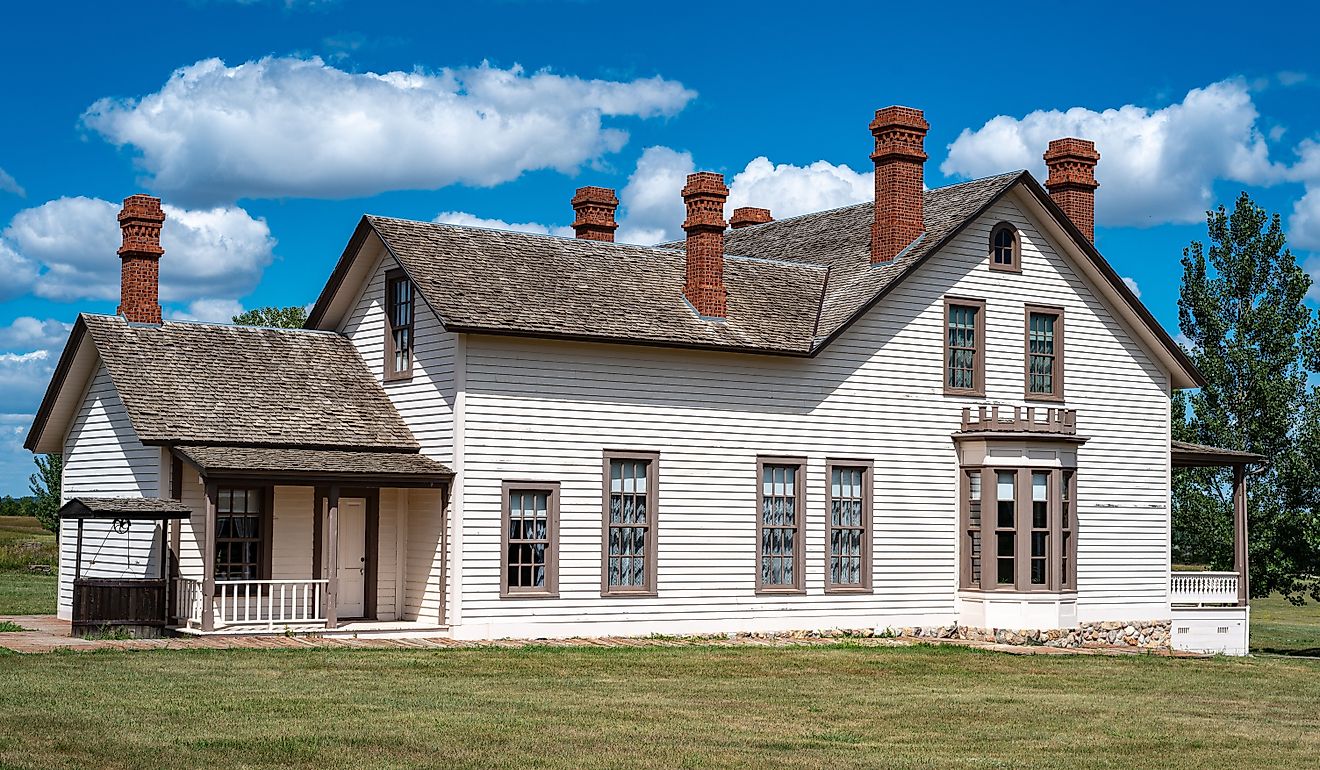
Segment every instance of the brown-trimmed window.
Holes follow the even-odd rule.
[[[759,458],[758,463],[759,502],[757,568],[757,591],[763,593],[799,593],[803,591],[803,515],[804,511],[803,480],[805,469],[805,458]]]
[[[1062,401],[1064,396],[1064,317],[1062,308],[1027,305],[1025,311],[1025,397],[1029,399]]]
[[[386,282],[385,379],[405,379],[411,376],[413,368],[415,296],[413,284],[401,268],[387,271]]]
[[[652,595],[656,594],[657,514],[657,479],[659,454],[649,452],[625,452],[611,451],[604,454],[604,520],[602,593],[608,595]]]
[[[946,395],[984,396],[984,324],[985,300],[945,297],[945,327],[944,342],[945,354],[944,391]]]
[[[963,477],[962,521],[964,534],[961,550],[961,584],[964,589],[987,591],[1075,591],[1076,539],[1075,470],[1070,468],[976,468],[964,470]]]
[[[826,554],[826,574],[825,587],[828,592],[854,592],[869,591],[871,587],[871,463],[840,461],[827,461]]]
[[[1000,271],[1021,272],[1021,254],[1019,233],[1014,226],[1006,222],[1002,222],[992,229],[990,240],[990,269]]]
[[[503,486],[504,510],[503,519],[501,596],[557,596],[559,494],[559,484],[540,482],[506,482]]]
[[[258,487],[219,487],[216,492],[215,580],[254,580],[265,579],[269,576],[270,553],[270,531],[271,525],[268,495],[269,489]]]

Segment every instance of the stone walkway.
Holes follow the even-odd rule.
[[[1154,654],[1169,657],[1207,657],[1199,654],[1170,651],[1137,650],[1131,647],[1096,646],[1079,649],[1001,644],[966,640],[804,635],[745,635],[729,636],[577,638],[527,641],[523,640],[465,641],[442,637],[400,638],[321,636],[313,634],[289,635],[243,635],[174,637],[155,639],[86,639],[70,636],[70,624],[51,616],[0,616],[0,623],[10,622],[30,630],[19,632],[0,632],[0,647],[19,653],[46,653],[54,651],[234,649],[305,649],[328,648],[365,649],[450,649],[544,647],[596,647],[619,648],[716,646],[721,647],[805,647],[847,643],[872,647],[894,647],[918,644],[948,644],[1015,654],[1048,655],[1119,655]]]

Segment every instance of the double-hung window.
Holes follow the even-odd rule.
[[[1033,400],[1047,400],[1062,401],[1064,397],[1064,353],[1063,346],[1064,316],[1062,308],[1027,305],[1025,328],[1025,398]]]
[[[557,595],[558,549],[559,487],[557,483],[535,482],[505,482],[503,486],[504,506],[502,536],[501,596],[533,596],[548,597]]]
[[[804,501],[803,478],[806,464],[803,458],[760,458],[758,462],[759,498],[757,568],[757,591],[761,593],[799,593],[803,591],[803,527]]]
[[[871,463],[840,461],[827,461],[826,554],[826,577],[825,588],[827,592],[863,592],[871,589]]]
[[[1075,470],[1071,468],[986,468],[967,468],[963,473],[962,530],[960,582],[963,589],[987,591],[1075,591],[1076,539]]]
[[[401,269],[389,270],[386,276],[386,313],[384,379],[407,379],[412,375],[414,352],[414,322],[415,300],[413,283]]]
[[[255,580],[267,578],[269,573],[270,520],[267,488],[255,487],[221,487],[216,490],[215,546],[216,550],[214,573],[216,580]]]
[[[945,300],[944,359],[944,393],[948,395],[983,396],[985,392],[984,379],[984,324],[985,300],[949,297]]]
[[[652,595],[656,594],[657,554],[657,479],[659,456],[655,453],[625,452],[605,452],[604,467],[603,562],[602,593],[606,595]]]

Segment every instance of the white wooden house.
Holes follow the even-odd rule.
[[[1175,647],[1246,652],[1245,469],[1258,457],[1170,441],[1170,392],[1199,385],[1200,374],[1092,245],[1095,147],[1075,138],[1050,143],[1045,188],[1024,171],[924,191],[921,112],[889,107],[875,116],[876,200],[775,222],[764,209],[738,209],[726,227],[722,176],[694,173],[681,193],[688,206],[686,241],[649,247],[613,243],[615,195],[602,187],[578,190],[576,240],[364,216],[301,331],[161,321],[154,285],[161,215],[153,198],[126,200],[122,315],[80,316],[26,444],[34,451],[64,453],[64,498],[142,497],[176,499],[192,516],[168,526],[122,523],[85,532],[79,578],[154,570],[166,538],[173,623],[189,634],[299,630],[439,634],[473,638],[681,634],[960,626],[985,629],[1169,628]],[[1170,477],[1174,465],[1229,464],[1238,468],[1238,570],[1234,574],[1170,573]],[[60,613],[72,612],[74,537],[62,541]]]

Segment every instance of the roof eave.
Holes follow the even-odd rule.
[[[1091,240],[1083,234],[1034,177],[1025,171],[1018,181],[1022,181],[1027,190],[1050,212],[1058,224],[1098,269],[1110,285],[1136,313],[1141,321],[1182,369],[1192,387],[1202,387],[1207,384],[1204,374],[1123,281],[1121,277],[1095,247]],[[1175,388],[1188,387],[1174,383]]]

